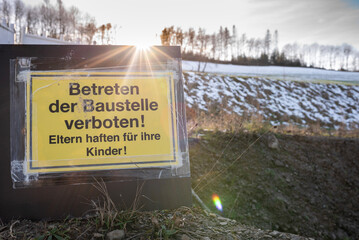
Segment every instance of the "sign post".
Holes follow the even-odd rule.
[[[145,184],[143,190],[146,194],[146,198],[142,199],[145,209],[175,207],[191,204],[189,161],[186,130],[185,109],[179,47],[154,47],[144,52],[133,47],[107,46],[0,46],[1,60],[11,64],[6,66],[10,85],[6,88],[10,93],[11,104],[7,103],[11,116],[3,127],[10,126],[10,157],[1,161],[1,171],[10,173],[7,179],[1,178],[0,193],[3,197],[0,202],[0,211],[7,213],[1,216],[4,220],[19,216],[32,218],[51,217],[60,217],[68,214],[77,215],[82,214],[86,207],[79,202],[80,197],[90,199],[96,195],[96,191],[90,190],[94,181],[100,178],[107,182],[115,201],[123,202],[124,195],[130,207],[137,184]],[[71,198],[70,203],[57,210],[44,208],[43,204],[35,205],[42,196],[50,201],[50,194],[60,189],[66,191]],[[40,213],[28,209],[23,211],[16,208],[16,204],[22,204],[20,197],[31,199],[32,209],[37,208],[48,209]],[[159,191],[168,197],[162,200],[158,195]],[[2,86],[6,80],[6,76],[1,81]]]

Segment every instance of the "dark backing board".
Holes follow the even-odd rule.
[[[131,64],[131,55],[135,51],[135,47],[121,46],[76,46],[62,45],[58,46],[44,45],[0,45],[0,119],[0,217],[3,222],[16,218],[38,219],[45,218],[62,218],[69,215],[80,216],[90,209],[89,202],[99,196],[99,192],[90,184],[50,186],[18,189],[13,189],[10,172],[10,60],[19,57],[33,57],[55,59],[59,58],[68,59],[68,61],[62,61],[63,65],[54,67],[54,62],[39,62],[36,66],[36,58],[34,62],[37,69],[42,70],[77,68],[96,68]],[[122,203],[120,207],[125,208],[131,205],[135,197],[138,188],[143,186],[141,194],[145,196],[141,198],[140,204],[144,210],[172,208],[191,205],[191,198],[190,177],[178,178],[124,181],[120,182],[108,182],[107,186],[111,197],[116,203]],[[180,58],[180,47],[155,47],[154,50],[162,53],[156,56],[157,60],[166,61],[166,58]],[[144,61],[143,58],[136,61]]]

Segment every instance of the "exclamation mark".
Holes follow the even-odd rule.
[[[127,155],[127,148],[128,147],[124,146],[124,155]]]
[[[142,127],[145,127],[144,122],[144,115],[141,115]]]

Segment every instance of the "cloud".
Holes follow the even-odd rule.
[[[347,2],[355,0],[318,0],[314,1],[310,0],[293,1],[283,0],[256,0],[251,10],[251,14],[255,14],[258,18],[262,18],[266,25],[270,26],[274,29],[279,29],[280,39],[284,42],[291,42],[295,41],[305,43],[318,42],[324,44],[339,44],[346,42],[353,45],[359,50],[359,7],[354,7]]]

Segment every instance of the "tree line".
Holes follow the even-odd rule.
[[[301,66],[340,70],[359,71],[359,52],[353,47],[346,43],[337,46],[331,45],[321,45],[317,43],[303,45],[295,43],[285,45],[280,49],[278,45],[279,34],[277,30],[273,32],[267,30],[262,38],[249,37],[244,33],[239,34],[234,24],[231,29],[227,27],[220,27],[218,31],[211,34],[207,33],[205,28],[183,30],[173,26],[164,28],[160,36],[162,45],[182,45],[182,55],[184,59],[211,62],[221,62],[245,65],[269,65],[292,66]],[[75,6],[65,7],[62,0],[57,0],[54,4],[47,0],[35,6],[26,4],[21,0],[0,0],[0,19],[4,19],[7,26],[11,23],[15,23],[16,36],[19,40],[22,29],[27,29],[27,33],[79,43],[88,44],[110,44],[115,42],[117,26],[110,23],[97,25],[95,18],[87,13],[83,13]]]
[[[244,65],[261,65],[300,66],[340,70],[359,71],[359,53],[355,48],[350,45],[345,43],[339,46],[327,45],[321,45],[317,43],[303,45],[295,43],[285,45],[280,49],[278,45],[279,38],[279,34],[277,30],[273,32],[267,30],[262,38],[258,38],[248,37],[245,33],[239,34],[235,25],[231,29],[221,26],[218,31],[209,35],[204,28],[199,28],[197,31],[193,28],[189,28],[186,32],[179,27],[175,28],[174,26],[164,28],[160,36],[162,45],[178,45],[182,46],[182,55],[184,59],[189,60],[212,62],[221,62]]]
[[[104,24],[97,26],[95,18],[87,13],[82,13],[76,6],[65,7],[62,0],[56,0],[56,4],[52,4],[49,0],[43,0],[42,3],[35,6],[27,5],[21,0],[2,0],[0,3],[0,19],[4,19],[6,25],[10,27],[10,23],[15,23],[15,29],[17,38],[19,39],[22,29],[26,29],[27,33],[69,41],[88,44],[109,44],[113,42],[115,34],[113,34],[117,29],[116,25],[114,26],[110,23]]]

